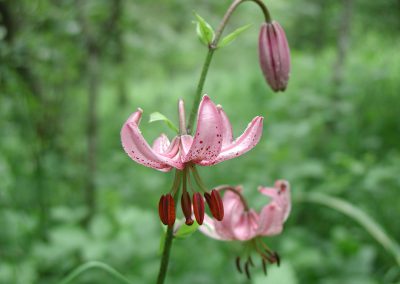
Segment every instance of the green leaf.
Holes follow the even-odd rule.
[[[107,273],[116,279],[120,281],[119,282],[127,284],[132,284],[128,279],[115,269],[109,265],[105,263],[97,261],[90,261],[88,262],[83,264],[76,268],[71,272],[63,279],[59,282],[61,284],[74,283],[73,281],[80,277],[83,274],[90,270],[96,269],[105,271]]]
[[[249,24],[247,25],[246,25],[237,29],[223,38],[218,45],[219,48],[229,45],[232,41],[236,39],[240,34],[248,29],[253,25]]]
[[[197,19],[196,27],[196,31],[199,38],[201,42],[207,46],[213,41],[215,33],[211,25],[206,22],[201,16],[194,12],[195,15]]]
[[[351,218],[357,222],[378,242],[390,253],[394,256],[398,265],[400,266],[400,247],[396,241],[390,237],[380,225],[367,214],[352,204],[346,201],[339,198],[333,197],[323,194],[311,193],[313,194],[301,195],[300,197],[300,201],[303,201],[321,204],[327,206],[344,214]]]
[[[158,112],[154,112],[150,114],[149,124],[150,123],[157,121],[164,121],[168,127],[177,133],[179,133],[179,129],[165,116],[162,114]]]
[[[189,226],[185,224],[182,225],[175,234],[175,238],[179,238],[182,239],[186,238],[192,235],[198,229],[199,225],[197,222],[195,222],[190,226]]]

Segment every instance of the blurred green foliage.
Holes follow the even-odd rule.
[[[196,38],[193,9],[216,28],[230,1],[161,0],[157,1],[91,0],[0,0],[0,275],[0,283],[56,283],[80,264],[92,260],[103,261],[117,269],[134,283],[154,283],[159,263],[159,243],[162,232],[156,209],[160,195],[168,191],[173,177],[136,164],[125,155],[120,144],[119,132],[123,122],[139,106],[145,111],[141,129],[147,139],[152,140],[161,132],[173,134],[163,123],[147,123],[149,113],[159,111],[177,123],[177,99],[183,97],[190,105],[206,50]],[[273,94],[267,86],[258,67],[257,50],[258,27],[263,18],[255,5],[245,2],[233,16],[226,33],[246,24],[254,24],[232,44],[216,52],[204,90],[216,102],[222,104],[233,124],[234,134],[239,135],[253,116],[261,114],[266,117],[263,139],[256,148],[242,157],[200,171],[209,187],[224,184],[244,184],[246,195],[258,210],[263,203],[256,189],[258,185],[271,185],[278,177],[291,181],[294,194],[293,211],[282,235],[264,240],[283,257],[282,268],[273,267],[266,279],[260,270],[254,270],[253,283],[400,283],[400,270],[392,256],[359,225],[340,213],[320,205],[301,202],[295,198],[298,193],[320,192],[343,198],[370,215],[398,242],[400,234],[400,79],[400,2],[395,0],[376,1],[352,0],[351,12],[345,1],[281,0],[268,2],[272,16],[286,29],[292,52],[292,72],[287,93]],[[242,250],[239,244],[213,241],[196,232],[192,237],[174,242],[167,283],[247,283],[242,275],[236,273],[233,260]],[[88,175],[88,116],[90,81],[97,87],[96,126],[95,214],[85,223],[88,210],[85,194]],[[74,283],[119,283],[104,272],[93,269]],[[348,39],[344,55],[339,52],[341,39]],[[90,68],[91,58],[96,60],[97,68]],[[348,21],[347,30],[342,28],[344,21]]]

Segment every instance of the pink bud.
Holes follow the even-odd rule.
[[[284,31],[278,22],[274,21],[271,23],[264,23],[261,27],[259,37],[259,59],[261,68],[266,79],[271,88],[276,92],[285,90],[288,84],[290,69],[290,53],[288,43]]]

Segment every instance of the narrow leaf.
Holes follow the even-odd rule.
[[[208,46],[213,40],[214,38],[214,31],[211,25],[206,22],[201,16],[196,13],[194,13],[196,18],[197,18],[196,29],[197,34],[199,38],[202,43]]]
[[[179,133],[179,129],[165,116],[162,114],[158,112],[154,112],[150,114],[149,124],[150,123],[157,121],[164,121],[168,127],[177,133]]]
[[[127,284],[132,284],[129,280],[115,269],[107,264],[102,262],[96,261],[89,261],[77,267],[64,278],[59,282],[60,284],[75,283],[74,279],[75,280],[81,276],[83,274],[90,270],[96,269],[105,271],[107,273],[116,279],[120,281],[119,282]]]
[[[218,45],[219,48],[229,45],[232,41],[236,39],[241,33],[245,31],[251,27],[251,24],[247,24],[249,25],[246,25],[237,29],[223,38]]]
[[[195,222],[190,226],[184,224],[180,227],[174,235],[177,238],[183,239],[188,237],[192,235],[198,229],[199,225],[197,222]]]
[[[303,201],[321,204],[327,206],[340,212],[346,215],[356,221],[378,242],[390,253],[393,255],[398,265],[400,266],[400,248],[399,244],[395,242],[395,240],[390,237],[380,225],[367,214],[352,204],[346,201],[339,198],[333,197],[324,194],[320,194],[312,193],[314,194],[301,195],[300,200]]]

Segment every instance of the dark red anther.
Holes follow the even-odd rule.
[[[185,224],[191,226],[194,222],[191,217],[192,215],[192,209],[190,197],[188,193],[188,192],[185,191],[182,195],[181,198],[181,205],[183,213],[186,219]]]
[[[159,202],[159,215],[161,220],[164,225],[166,225],[170,226],[174,224],[175,220],[175,205],[174,200],[171,194],[165,194],[167,195],[162,195]]]
[[[204,216],[205,212],[204,207],[204,201],[202,195],[199,193],[197,192],[193,194],[193,208],[195,217],[198,224],[201,225],[203,224]]]
[[[222,221],[224,216],[224,209],[222,200],[218,191],[216,190],[212,190],[211,194],[207,193],[204,194],[206,200],[212,214],[215,219],[219,221]]]
[[[245,266],[245,272],[246,276],[250,281],[251,277],[249,269],[249,262],[246,262],[244,268]]]
[[[236,262],[236,267],[239,273],[243,273],[241,266],[240,259],[240,257],[236,257],[236,259],[235,264]]]
[[[253,268],[254,266],[254,264],[252,259],[250,255],[248,258],[249,265],[250,264]]]
[[[280,265],[280,257],[278,253],[277,252],[273,252],[273,254],[272,254],[274,259],[277,264],[278,268]]]
[[[264,274],[265,275],[267,275],[267,264],[264,258],[262,258],[262,266]]]

